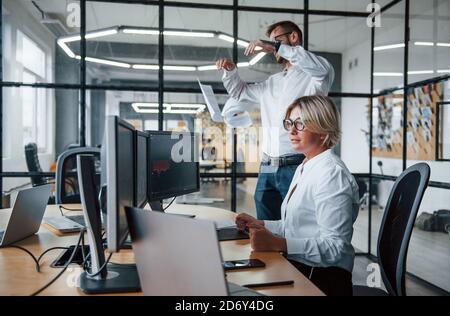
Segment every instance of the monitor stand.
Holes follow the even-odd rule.
[[[114,293],[137,292],[141,291],[136,265],[129,265],[109,264],[104,268],[106,260],[102,240],[101,214],[96,193],[94,178],[95,172],[94,163],[91,155],[79,155],[77,158],[78,167],[77,165],[81,200],[83,208],[83,213],[85,220],[91,257],[91,269],[90,274],[99,274],[95,276],[89,276],[85,271],[80,275],[79,284],[82,291],[88,294],[103,294]]]
[[[163,212],[165,213],[165,212],[163,208],[163,201],[161,200],[156,200],[158,201],[152,201],[148,203],[153,211]],[[168,213],[166,214],[181,216],[191,218],[195,218],[195,215],[191,214],[186,214],[172,213]]]

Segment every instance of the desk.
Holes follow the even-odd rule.
[[[252,252],[248,240],[220,242],[223,259],[227,260],[244,259],[249,257],[260,259],[266,263],[266,267],[261,269],[246,270],[227,272],[227,280],[239,284],[256,283],[291,279],[295,281],[294,285],[262,288],[257,289],[262,293],[268,295],[277,295],[320,296],[324,294],[303,275],[299,272],[281,255],[275,252]],[[36,272],[34,263],[30,256],[19,249],[11,248],[0,249],[0,295],[28,295],[47,283],[50,279],[58,273],[60,269],[50,267],[51,262],[58,256],[61,250],[56,250],[47,254],[41,262],[41,273]],[[16,244],[28,249],[37,256],[48,248],[57,246],[64,247],[75,244],[79,234],[73,234],[58,236],[49,230],[46,225],[42,225],[38,233]],[[85,295],[76,285],[77,278],[82,271],[78,266],[73,265],[54,283],[40,295]],[[194,214],[200,219],[220,220],[233,219],[236,214],[219,208],[196,205],[173,205],[167,212]],[[111,262],[120,263],[134,263],[134,256],[132,250],[123,250],[112,256]],[[57,205],[48,205],[45,216],[60,216]],[[9,216],[10,209],[2,209],[0,213],[0,224],[4,227]],[[77,208],[81,205],[66,205],[70,208]],[[128,293],[124,295],[142,295],[142,293]]]

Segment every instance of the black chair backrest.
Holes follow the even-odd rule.
[[[68,150],[64,152],[59,156],[57,161],[56,184],[56,204],[71,203],[81,203],[81,199],[77,171],[77,156],[81,154],[93,155],[96,166],[96,170],[100,170],[100,149],[95,147],[81,147]],[[98,185],[100,182],[100,176],[98,172],[96,179]]]
[[[407,252],[412,232],[417,214],[430,177],[430,167],[425,163],[418,163],[406,169],[396,180],[390,194],[381,224],[378,240],[378,257],[382,278],[387,290],[390,295],[402,296],[406,295],[405,290],[405,279]]]
[[[25,146],[25,155],[27,167],[29,172],[42,172],[42,169],[39,162],[38,153],[38,149],[36,143],[30,143],[26,145]],[[33,186],[37,186],[42,185],[47,183],[47,181],[45,177],[41,176],[31,176],[31,181]]]

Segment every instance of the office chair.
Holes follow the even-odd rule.
[[[78,154],[93,154],[98,162],[100,161],[100,148],[94,147],[78,147],[80,148],[75,148],[64,151],[57,159],[56,174],[56,204],[73,203],[81,203],[80,193],[79,189],[77,173],[77,163],[76,159]]]
[[[38,154],[38,148],[36,143],[30,143],[24,146],[27,167],[29,172],[41,172],[43,171],[40,165]],[[30,176],[31,180],[32,187],[40,186],[46,184],[54,183],[53,179],[38,175]],[[49,198],[48,204],[55,204],[55,198],[52,192],[52,194]]]
[[[369,184],[369,180],[367,179],[360,178],[356,177],[356,181],[358,185],[359,189],[359,203],[361,207],[367,209],[369,205],[370,199],[373,206],[374,205],[378,205],[377,190],[378,185],[381,181],[378,179],[372,179],[372,197],[370,198]]]
[[[26,145],[25,146],[25,155],[27,167],[29,172],[42,172],[42,168],[41,168],[38,156],[38,149],[36,143],[30,143]],[[42,176],[31,176],[31,182],[33,186],[39,186],[45,184],[49,183],[48,182],[47,178]]]
[[[353,286],[353,292],[354,296],[406,296],[405,287],[405,279],[407,256],[407,252],[416,217],[425,191],[430,177],[430,167],[425,163],[418,163],[408,168],[402,172],[395,182],[389,197],[381,224],[377,245],[378,263],[380,267],[381,275],[382,279],[387,290],[386,292],[378,288],[374,288],[363,286]]]

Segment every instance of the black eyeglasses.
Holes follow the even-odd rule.
[[[273,38],[273,41],[278,42],[280,41],[278,38],[285,35],[291,34],[293,31],[289,31],[291,32],[288,32],[278,35]]]
[[[283,120],[283,126],[286,131],[290,132],[293,126],[298,131],[303,131],[305,128],[305,126],[300,117],[294,120],[288,119]]]

